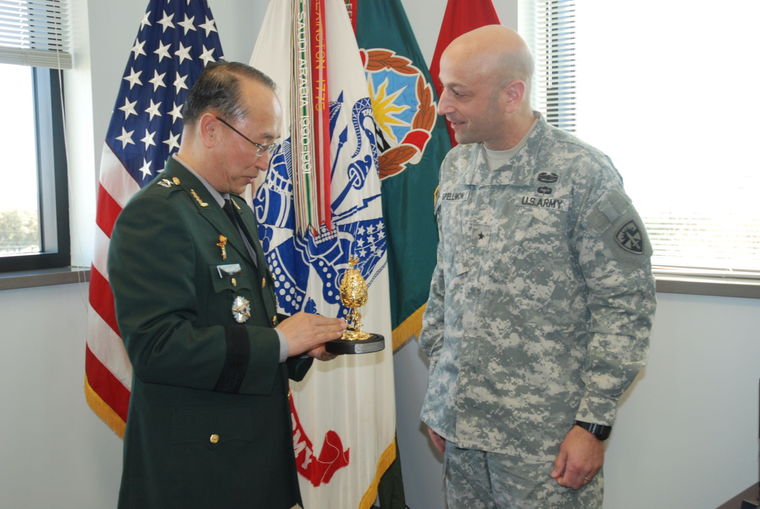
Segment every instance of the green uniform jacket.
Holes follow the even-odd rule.
[[[258,265],[253,262],[238,231],[201,182],[174,159],[169,159],[165,171],[132,198],[120,214],[111,237],[108,261],[109,278],[115,299],[117,319],[133,369],[133,383],[124,446],[124,460],[119,509],[290,508],[300,500],[294,456],[288,397],[288,376],[301,380],[311,364],[311,359],[291,359],[287,364],[279,363],[279,342],[274,326],[277,322],[273,283],[258,240],[255,219],[250,208],[238,197],[232,197],[253,241]],[[240,296],[250,301],[250,318],[241,325],[232,315],[233,300]]]

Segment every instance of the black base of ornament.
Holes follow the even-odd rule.
[[[360,354],[371,353],[383,350],[385,345],[383,336],[378,334],[371,333],[369,339],[359,340],[353,340],[339,339],[330,341],[325,344],[327,352],[337,355],[348,354]]]

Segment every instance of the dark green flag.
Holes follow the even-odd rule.
[[[349,5],[368,81],[377,131],[380,176],[382,180],[383,213],[388,241],[388,256],[394,350],[420,331],[424,306],[427,300],[431,276],[436,262],[437,230],[434,215],[434,195],[437,187],[440,163],[451,147],[444,123],[436,114],[437,97],[426,65],[400,0],[350,0]]]

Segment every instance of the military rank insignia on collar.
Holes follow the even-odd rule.
[[[167,178],[163,178],[157,181],[157,184],[161,186],[166,188],[170,188],[173,186],[178,186],[182,183],[181,182],[179,178],[175,176],[171,180]]]
[[[618,231],[615,236],[615,239],[619,246],[630,253],[638,254],[642,254],[644,249],[643,242],[643,236],[641,231],[637,224],[632,220],[625,223]]]
[[[196,201],[201,207],[207,207],[208,203],[203,201],[194,189],[190,189],[190,192],[193,197]]]

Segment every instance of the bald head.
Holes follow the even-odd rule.
[[[467,66],[482,79],[491,79],[496,84],[501,84],[513,80],[522,80],[529,84],[533,71],[533,59],[525,42],[518,33],[511,29],[500,25],[487,25],[468,32],[455,39],[444,52],[441,58],[454,63]]]
[[[453,41],[441,55],[439,76],[443,86],[443,91],[439,100],[438,112],[448,120],[459,143],[483,142],[488,149],[503,150],[516,145],[532,126],[535,119],[530,103],[530,82],[533,69],[533,61],[525,42],[514,30],[498,25],[488,25],[464,34]]]

